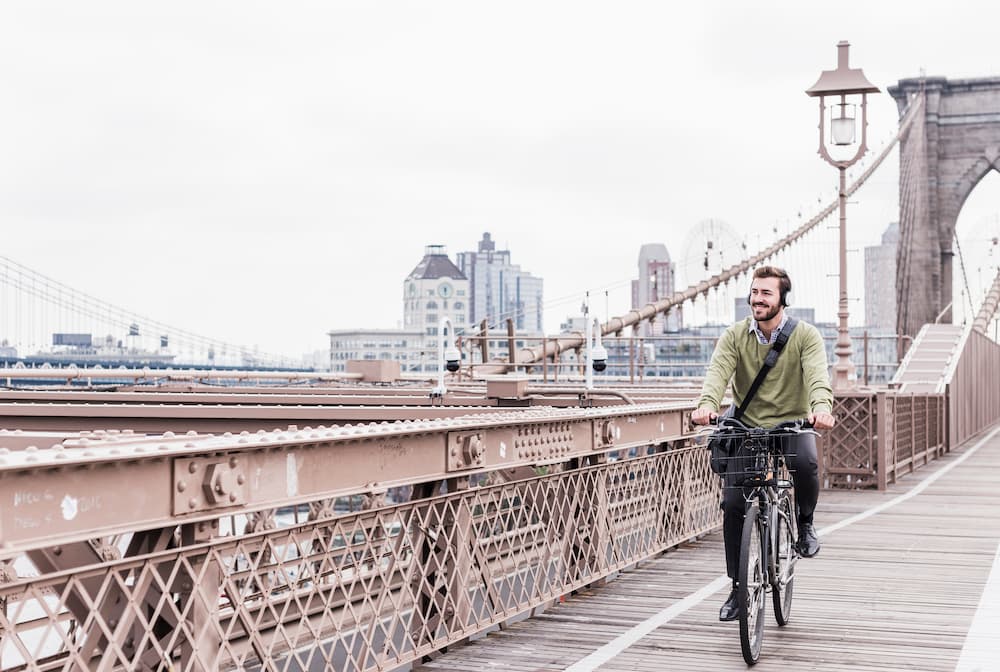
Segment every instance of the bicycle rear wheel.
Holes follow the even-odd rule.
[[[789,622],[791,614],[795,565],[797,561],[797,554],[795,548],[796,523],[790,496],[784,496],[778,506],[776,521],[774,559],[775,572],[772,593],[775,620],[779,626],[784,626]]]
[[[758,515],[758,504],[752,503],[747,509],[744,522],[738,574],[739,592],[739,616],[741,647],[745,662],[749,665],[755,664],[759,656],[763,639],[764,611],[767,583],[763,555],[761,522]]]

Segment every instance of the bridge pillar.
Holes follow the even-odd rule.
[[[918,78],[902,80],[888,91],[896,101],[901,116],[914,96],[925,93],[923,129],[912,128],[900,141],[900,246],[897,255],[898,320],[897,331],[914,337],[923,324],[934,322],[939,314],[944,322],[951,322],[952,282],[955,228],[960,210],[971,191],[990,170],[1000,170],[1000,77],[974,79]]]

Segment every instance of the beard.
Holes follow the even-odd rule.
[[[769,307],[764,304],[752,305],[755,315],[754,319],[758,322],[766,322],[776,317],[780,310],[780,305]],[[766,310],[764,316],[760,317],[756,317],[756,311],[758,308],[762,308]]]

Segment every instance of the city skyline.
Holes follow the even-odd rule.
[[[545,279],[547,331],[577,312],[587,289],[598,314],[627,310],[636,252],[643,243],[662,243],[678,257],[686,235],[707,217],[727,221],[752,250],[832,196],[835,172],[816,156],[815,103],[803,91],[835,63],[837,41],[851,41],[851,62],[884,91],[871,99],[871,143],[875,151],[896,129],[896,109],[885,89],[904,77],[980,77],[998,73],[992,33],[999,9],[974,3],[909,3],[905,15],[893,4],[844,3],[838,14],[799,3],[709,3],[681,9],[650,1],[608,7],[568,2],[512,3],[497,11],[468,3],[291,5],[279,7],[182,2],[161,7],[109,2],[5,5],[0,11],[0,82],[13,102],[0,110],[0,221],[4,222],[4,255],[103,300],[213,338],[288,354],[324,349],[328,330],[353,326],[394,327],[401,318],[398,286],[427,243],[472,250],[481,231],[492,230],[499,246],[516,251],[518,265]],[[876,243],[887,223],[898,218],[896,158],[891,159],[849,205],[849,244],[855,251]],[[975,230],[999,229],[1000,179],[992,173],[973,193],[959,221],[970,284],[988,283],[993,261]],[[816,294],[817,311],[836,309],[824,282],[808,280],[802,289]],[[850,256],[851,297],[862,298],[863,253]],[[864,314],[861,302],[851,302],[852,325]]]

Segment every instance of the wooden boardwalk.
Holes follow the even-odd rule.
[[[1000,436],[999,432],[987,440],[974,440],[942,459],[905,478],[885,492],[823,491],[816,520],[824,544],[819,556],[798,563],[792,619],[786,628],[777,628],[768,609],[763,650],[756,671],[821,670],[825,671],[956,670],[961,657],[961,670],[1000,670],[1000,624],[995,606],[990,614],[978,609],[1000,545]],[[415,668],[424,672],[503,670],[530,672],[554,670],[655,671],[665,670],[718,671],[747,669],[741,657],[737,623],[719,623],[716,615],[729,587],[718,580],[724,573],[721,533],[716,533],[645,562],[602,587],[584,591],[532,618],[504,628]],[[661,613],[660,624],[628,647],[619,643],[641,623]],[[994,650],[990,663],[969,662],[969,650],[984,642]],[[605,663],[591,655],[610,642],[614,650]],[[994,598],[1000,579],[1000,566],[991,576]],[[975,617],[978,635],[967,637]],[[671,621],[661,614],[673,606]],[[689,595],[708,594],[701,602]]]

